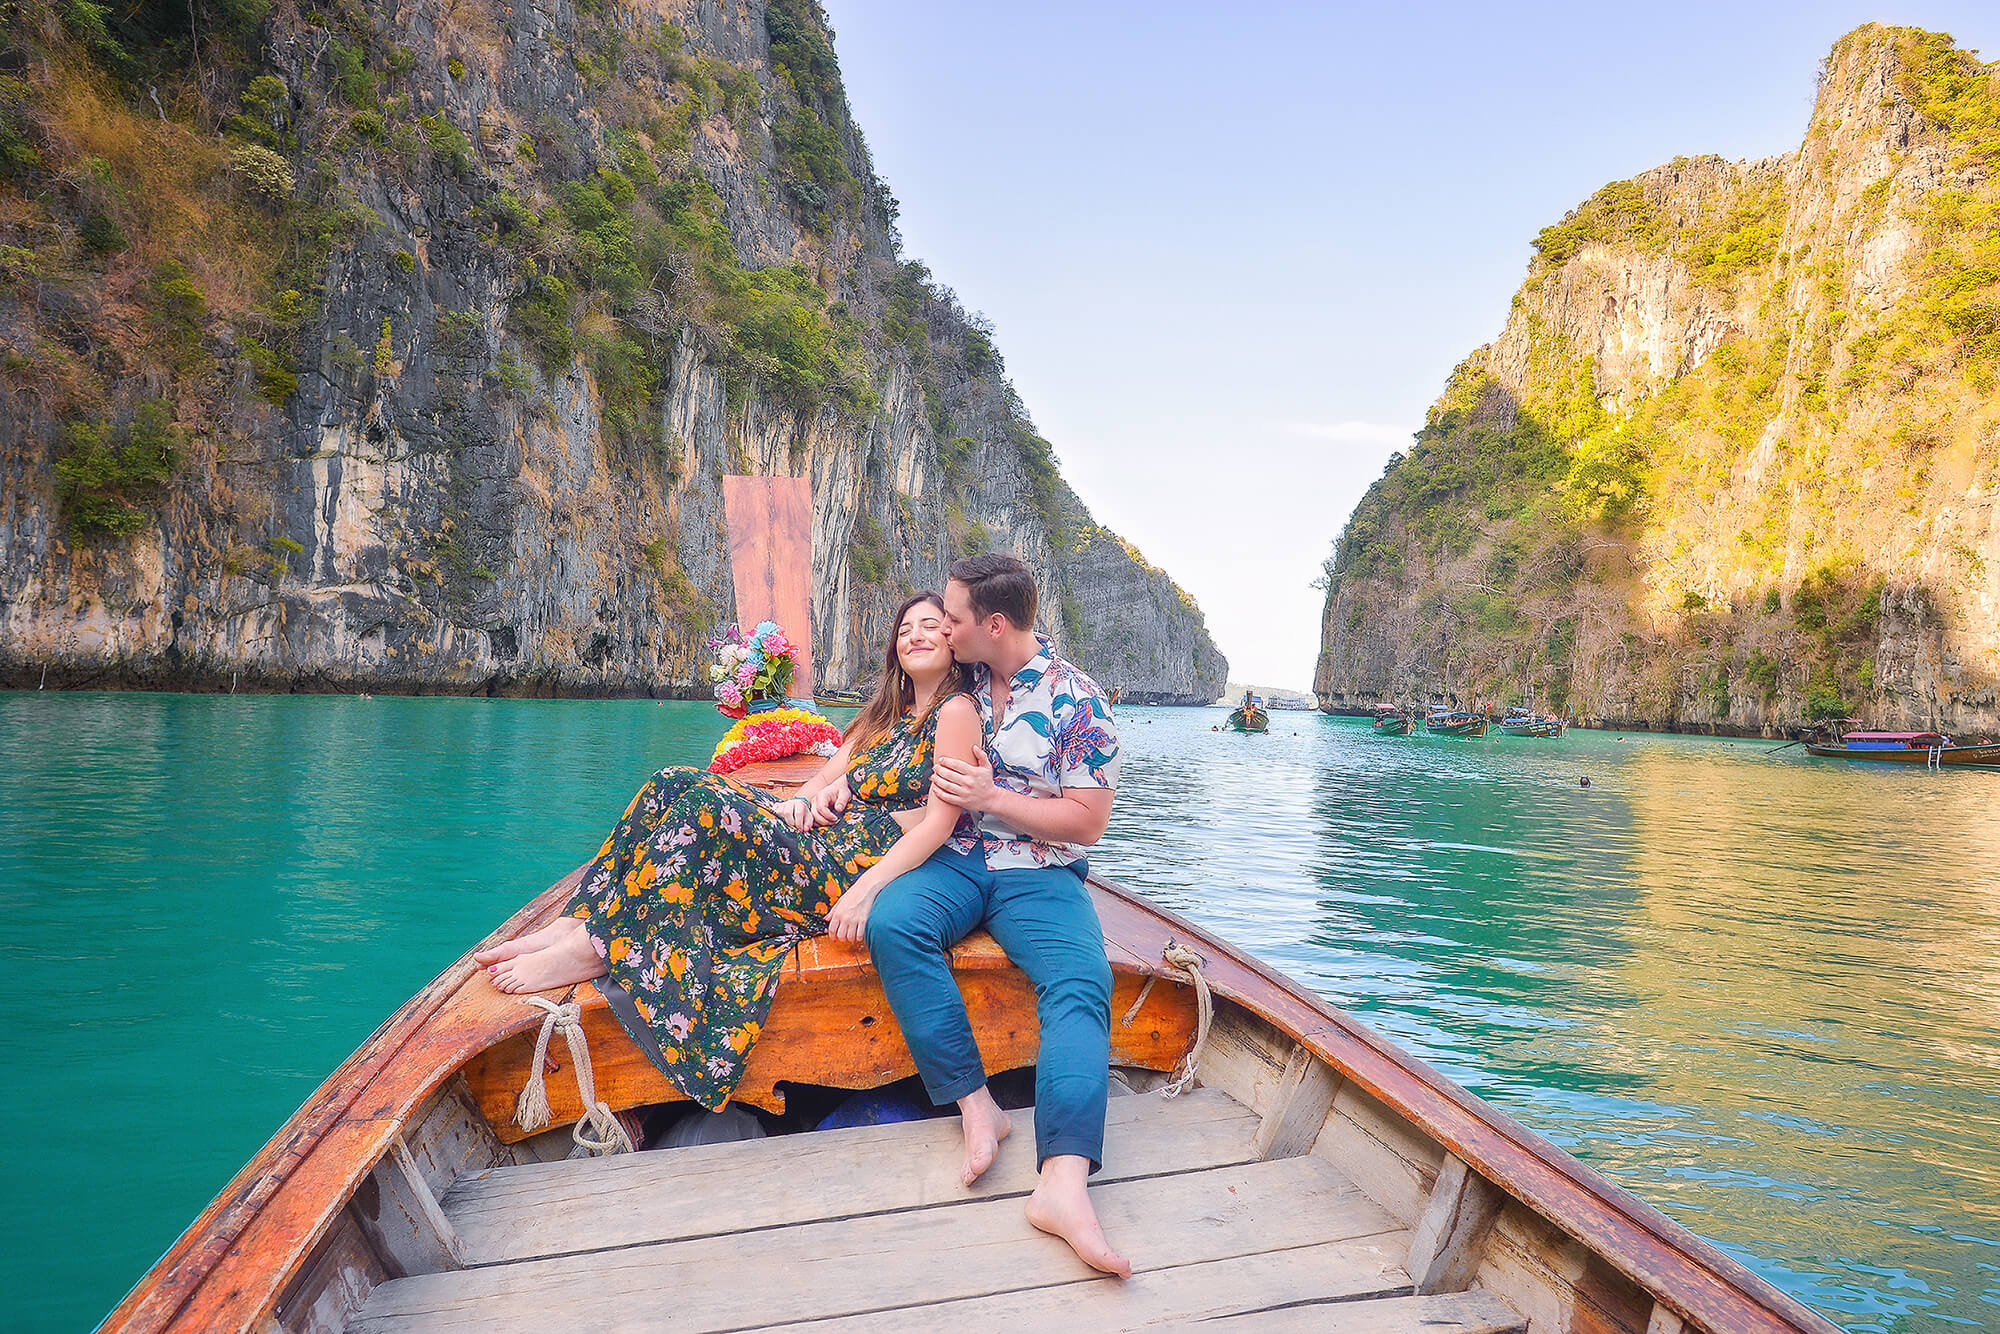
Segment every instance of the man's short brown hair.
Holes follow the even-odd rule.
[[[975,615],[982,620],[993,612],[1000,612],[1018,629],[1033,628],[1038,604],[1038,590],[1033,574],[1024,562],[1005,553],[988,552],[963,558],[953,563],[948,572],[949,579],[966,585]]]

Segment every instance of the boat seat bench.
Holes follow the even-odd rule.
[[[374,1289],[349,1328],[357,1334],[608,1329],[869,1331],[968,1328],[1112,1330],[1187,1320],[1243,1319],[1237,1328],[1323,1328],[1468,1334],[1526,1330],[1523,1318],[1483,1291],[1416,1297],[1405,1269],[1410,1233],[1322,1157],[1259,1158],[1256,1115],[1219,1090],[1200,1089],[1172,1101],[1148,1095],[1113,1098],[1107,1120],[1106,1166],[1091,1190],[1109,1235],[1134,1258],[1137,1275],[1125,1284],[1092,1275],[1061,1242],[1033,1230],[1021,1213],[1036,1176],[1029,1112],[1016,1113],[1017,1129],[975,1190],[958,1185],[958,1120],[947,1118],[592,1159],[493,1168],[462,1179],[441,1202],[466,1268],[393,1280]]]

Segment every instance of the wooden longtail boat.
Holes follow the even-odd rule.
[[[1033,1136],[1023,1123],[975,1190],[958,1186],[955,1118],[568,1160],[569,1130],[529,1135],[516,1122],[516,1097],[535,1062],[542,1010],[494,990],[468,953],[392,1015],[253,1158],[104,1322],[115,1333],[362,1334],[440,1330],[811,1328],[815,1331],[956,1328],[1111,1330],[1202,1318],[1226,1330],[1533,1331],[1537,1334],[1834,1333],[1834,1326],[1576,1160],[1288,979],[1115,883],[1091,878],[1114,978],[1111,1060],[1123,1084],[1150,1089],[1201,1036],[1204,987],[1214,1001],[1193,1091],[1170,1101],[1148,1092],[1111,1099],[1105,1167],[1091,1191],[1108,1233],[1139,1269],[1130,1283],[1099,1278],[1022,1218],[1021,1198],[1033,1185]],[[865,1090],[907,1077],[914,1067],[863,951],[823,938],[797,947],[737,1098],[772,1112],[811,1086]],[[1033,988],[982,932],[953,953],[990,1071],[1030,1067],[1037,1053]],[[545,998],[575,1005],[596,1099],[615,1112],[676,1099],[588,983]],[[542,1064],[556,1127],[585,1114],[570,1049],[556,1041]],[[484,943],[511,939],[558,914],[582,869],[515,914]],[[817,761],[799,759],[742,772],[780,791],[801,782]],[[1170,944],[1194,952],[1200,977],[1166,961]]]
[[[1490,729],[1492,734],[1502,736],[1545,738],[1559,738],[1567,732],[1567,722],[1563,719],[1537,715],[1511,715]]]
[[[1374,721],[1373,729],[1376,734],[1387,736],[1409,736],[1415,729],[1416,721],[1413,715],[1397,710],[1388,710],[1378,713]]]
[[[1269,721],[1267,712],[1262,709],[1247,709],[1239,706],[1229,714],[1228,726],[1237,732],[1261,733],[1268,731]]]
[[[1805,746],[1810,755],[1855,760],[1932,766],[1961,765],[2000,767],[2000,743],[1958,744],[1949,735],[1933,732],[1850,731],[1843,734],[1838,744],[1806,741]]]
[[[1488,729],[1488,718],[1483,714],[1460,711],[1441,711],[1430,714],[1426,720],[1426,730],[1435,735],[1466,738],[1483,737]]]

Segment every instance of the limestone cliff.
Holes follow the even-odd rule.
[[[987,546],[1021,554],[1044,580],[1050,628],[1105,685],[1160,699],[1210,699],[1226,671],[1191,600],[1090,520],[1010,386],[989,329],[898,247],[895,207],[849,114],[825,17],[811,0],[522,0],[225,1],[212,11],[143,3],[122,9],[27,2],[13,7],[0,57],[0,681],[90,683],[582,693],[696,693],[708,635],[733,615],[717,480],[726,471],[807,475],[814,483],[813,612],[825,683],[864,678],[896,600],[908,588],[940,585],[951,558]]]
[[[1606,188],[1536,238],[1536,256],[1499,337],[1460,364],[1406,457],[1399,454],[1357,507],[1327,564],[1327,596],[1315,691],[1329,710],[1390,702],[1537,699],[1602,724],[1774,732],[1814,717],[1989,731],[2000,726],[2000,395],[2000,67],[1982,64],[1941,35],[1869,25],[1841,39],[1826,62],[1803,147],[1765,162],[1682,159]]]

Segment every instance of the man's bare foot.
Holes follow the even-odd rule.
[[[543,948],[553,943],[561,934],[565,923],[574,919],[563,917],[535,931],[498,945],[488,950],[475,951],[473,957],[478,964],[487,966]]]
[[[489,970],[498,990],[511,994],[549,990],[582,982],[605,974],[607,970],[580,919],[565,919],[555,939],[541,948],[498,963]]]
[[[1073,1155],[1051,1156],[1043,1165],[1040,1182],[1025,1206],[1026,1217],[1034,1227],[1064,1240],[1086,1264],[1105,1273],[1129,1279],[1132,1267],[1127,1259],[1111,1248],[1105,1237],[1087,1193],[1088,1159]]]
[[[965,1141],[965,1158],[961,1179],[964,1186],[971,1187],[996,1159],[999,1145],[1011,1132],[1011,1120],[994,1100],[986,1086],[982,1085],[977,1091],[959,1100]]]

